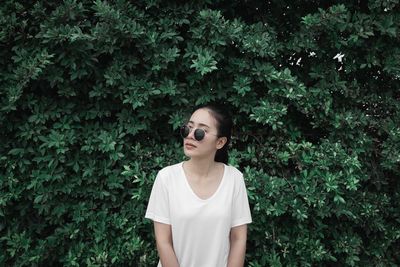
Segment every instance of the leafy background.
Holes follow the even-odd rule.
[[[254,222],[249,227],[246,266],[397,266],[400,262],[400,192],[399,188],[400,160],[400,50],[399,46],[400,6],[398,0],[340,1],[155,1],[18,1],[4,0],[0,6],[0,242],[0,266],[155,266],[157,258],[151,221],[143,218],[156,172],[162,167],[184,159],[177,129],[194,105],[214,101],[224,102],[234,115],[235,124],[230,163],[244,172]]]

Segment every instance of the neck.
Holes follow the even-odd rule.
[[[194,158],[192,157],[191,159],[185,162],[186,168],[194,175],[198,177],[205,178],[207,177],[209,172],[216,166],[216,164],[213,158]]]

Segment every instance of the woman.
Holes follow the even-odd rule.
[[[231,137],[232,119],[216,105],[205,105],[195,109],[189,121],[181,129],[185,155],[191,159],[161,169],[158,173],[152,189],[145,217],[153,220],[157,247],[160,259],[157,267],[226,267],[243,266],[246,248],[247,230],[247,224],[252,222],[245,185],[242,173],[234,167],[228,165],[228,147]]]

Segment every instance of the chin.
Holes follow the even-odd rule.
[[[196,154],[190,151],[188,151],[184,149],[184,154],[188,157],[196,156],[194,155]]]
[[[188,150],[184,148],[183,150],[185,155],[188,157],[202,157],[202,154],[199,154],[199,151]]]

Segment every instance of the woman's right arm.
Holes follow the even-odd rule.
[[[156,240],[157,248],[162,266],[165,267],[179,267],[179,264],[174,251],[173,247],[171,226],[167,224],[161,223],[154,221],[154,228]]]

